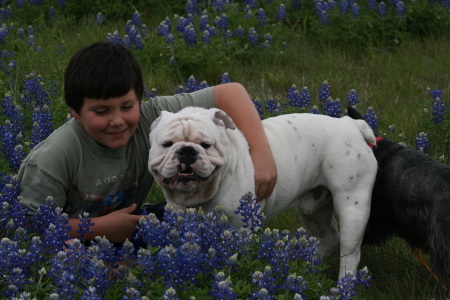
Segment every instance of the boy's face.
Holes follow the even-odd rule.
[[[103,99],[84,98],[84,103],[78,115],[72,108],[70,110],[73,116],[92,138],[101,146],[116,149],[124,147],[133,135],[139,123],[140,111],[140,103],[133,89],[130,92],[123,96],[115,98]]]

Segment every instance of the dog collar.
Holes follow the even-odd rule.
[[[377,143],[382,139],[384,138],[380,137],[376,137],[376,141]],[[370,144],[369,142],[368,146],[373,149],[375,146],[374,144]]]

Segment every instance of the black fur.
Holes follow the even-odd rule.
[[[370,216],[362,244],[375,244],[382,245],[393,236],[398,236],[402,238],[413,248],[419,248],[424,250],[429,254],[431,268],[445,287],[450,287],[450,167],[438,162],[419,151],[406,148],[387,138],[383,138],[377,144],[373,151],[378,163],[378,170],[373,190]],[[355,119],[363,119],[362,115],[353,108],[349,107],[348,112],[349,116]]]

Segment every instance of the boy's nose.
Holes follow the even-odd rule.
[[[120,126],[124,124],[124,120],[122,116],[120,115],[122,114],[115,114],[112,118],[110,122],[110,126]]]

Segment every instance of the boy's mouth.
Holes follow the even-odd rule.
[[[114,135],[119,135],[123,134],[126,130],[125,128],[125,130],[114,132],[110,132],[107,134]]]

